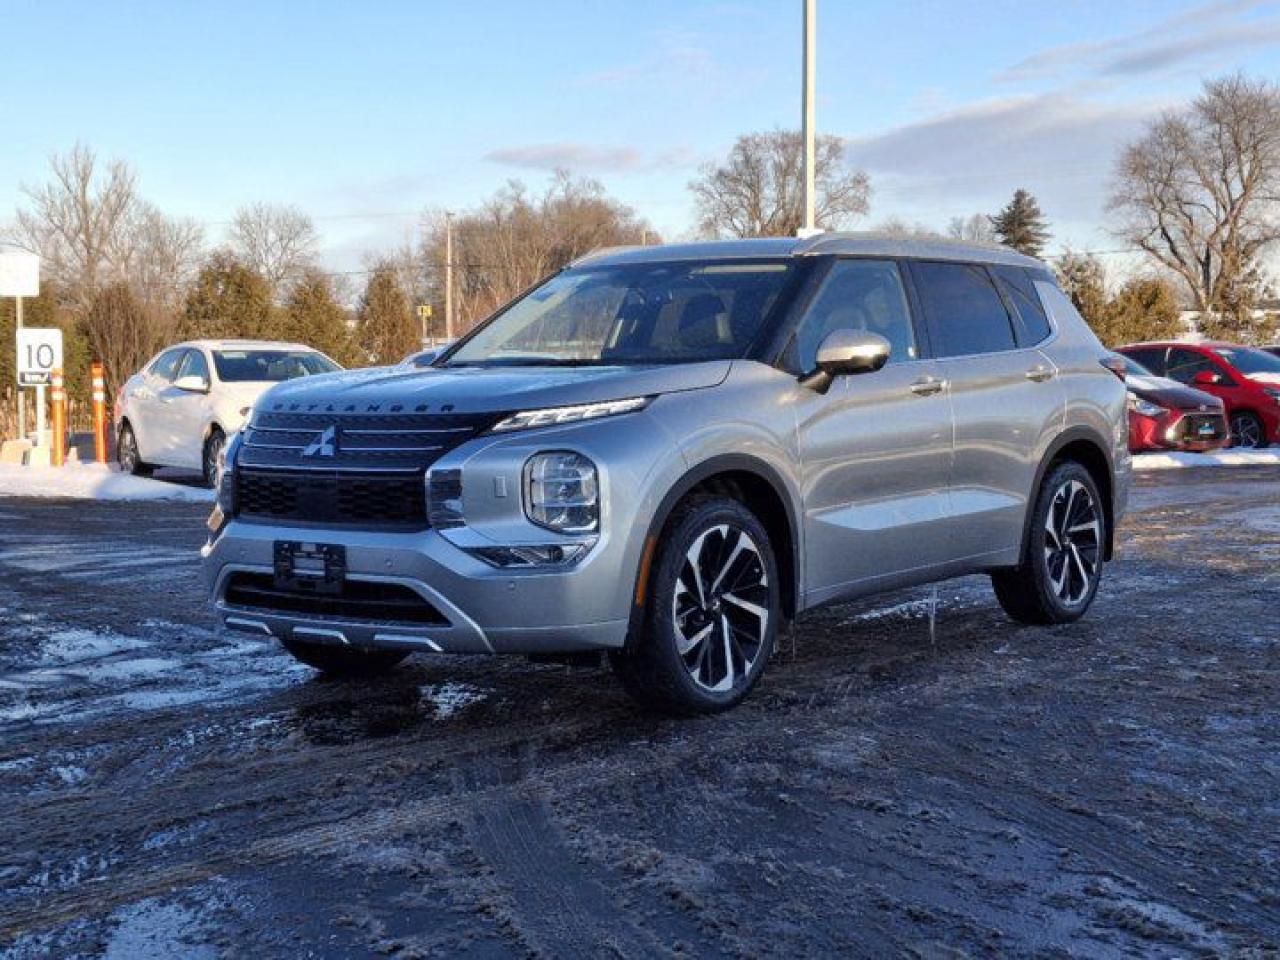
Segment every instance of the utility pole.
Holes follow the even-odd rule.
[[[816,57],[816,0],[803,0],[803,89],[802,93],[803,115],[802,127],[804,156],[804,205],[803,234],[816,230],[815,215],[816,204],[815,197],[815,79]]]
[[[17,440],[25,439],[25,396],[23,388],[20,384],[17,389]],[[23,298],[19,296],[15,298],[16,308],[15,326],[17,331],[23,330]]]
[[[453,309],[453,216],[452,212],[445,212],[445,219],[445,333],[446,339],[452,340],[454,324]]]

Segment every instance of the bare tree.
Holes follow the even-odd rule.
[[[947,230],[947,236],[952,239],[964,242],[994,244],[998,243],[999,239],[988,215],[976,213],[966,218],[957,216],[950,220]]]
[[[112,255],[118,274],[128,282],[141,310],[149,319],[159,340],[167,340],[176,330],[186,290],[198,271],[204,248],[204,231],[194,220],[167,217],[151,204],[141,201],[136,203],[121,234],[119,247]]]
[[[1196,310],[1208,313],[1226,309],[1230,293],[1280,233],[1275,204],[1280,197],[1280,88],[1270,82],[1237,75],[1206,82],[1201,95],[1182,111],[1168,113],[1150,125],[1143,137],[1124,149],[1118,165],[1111,207],[1119,218],[1118,233],[1182,280]]]
[[[164,342],[157,334],[150,317],[127,283],[115,282],[103,287],[95,296],[84,318],[84,328],[93,357],[103,362],[108,396],[115,397],[122,383],[137,370]]]
[[[740,136],[723,163],[705,165],[699,178],[690,183],[703,233],[712,236],[747,237],[793,235],[803,224],[803,141],[796,131],[775,131]],[[868,212],[870,188],[866,173],[847,168],[845,144],[839,137],[819,136],[815,154],[816,224],[825,229],[838,229]]]
[[[540,196],[532,195],[524,185],[514,180],[477,210],[454,218],[453,250],[455,307],[462,331],[544,277],[581,255],[601,247],[657,240],[655,233],[631,208],[608,197],[596,180],[575,177],[558,170],[547,190]],[[429,281],[428,294],[438,310],[443,301],[444,217],[436,214],[425,222],[424,264]]]
[[[941,238],[940,234],[925,224],[920,222],[911,223],[897,216],[892,216],[874,226],[874,231],[891,237],[909,239],[935,240]]]
[[[309,267],[313,266],[319,241],[313,222],[307,214],[295,207],[281,204],[257,203],[241,208],[237,213],[230,229],[230,244],[237,257],[268,280],[277,296],[283,293],[282,287],[289,281],[297,278]]]
[[[19,210],[12,242],[41,256],[43,273],[55,281],[62,296],[75,308],[86,310],[102,285],[117,278],[115,260],[125,243],[124,237],[137,204],[134,173],[120,160],[100,165],[93,149],[78,143],[67,153],[50,157],[52,181],[38,188],[23,187],[30,206]]]

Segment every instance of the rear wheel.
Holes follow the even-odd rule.
[[[370,650],[341,646],[326,645],[290,639],[281,641],[286,650],[299,661],[330,676],[374,676],[388,672],[405,659],[407,653],[396,651]]]
[[[696,498],[680,508],[664,531],[648,583],[642,630],[610,659],[629,693],[651,706],[672,713],[709,713],[728,709],[742,700],[754,686],[771,654],[780,617],[780,591],[772,545],[757,516],[737,501],[725,497]]]
[[[222,455],[226,442],[226,437],[222,430],[216,427],[211,432],[204,445],[202,459],[202,470],[205,482],[210,487],[216,489],[221,479],[222,463]]]
[[[153,470],[152,466],[142,461],[139,453],[135,435],[130,424],[126,422],[122,425],[117,440],[117,459],[122,471],[137,476],[150,476]]]
[[[1246,411],[1242,411],[1230,415],[1230,445],[1234,447],[1240,447],[1260,449],[1265,448],[1268,444],[1263,423],[1256,415]]]
[[[1082,617],[1093,601],[1100,581],[1106,538],[1106,515],[1095,483],[1089,472],[1077,462],[1064,462],[1053,468],[1043,480],[1035,503],[1027,554],[1019,567],[991,575],[997,598],[1010,617],[1023,623],[1044,625],[1070,622]]]

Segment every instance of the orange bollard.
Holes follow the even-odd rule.
[[[108,458],[107,441],[105,382],[104,369],[102,362],[94,361],[91,366],[92,388],[92,409],[95,462],[106,463]]]
[[[51,440],[51,461],[53,466],[59,467],[65,465],[66,443],[66,397],[62,369],[52,370],[51,377],[52,435]]]

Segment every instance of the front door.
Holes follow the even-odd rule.
[[[837,378],[825,395],[798,387],[797,424],[803,475],[806,604],[819,603],[915,571],[922,573],[946,558],[947,483],[950,466],[952,421],[946,388],[933,361],[924,360],[899,264],[891,260],[850,259],[834,261],[799,326],[789,352],[788,366],[805,373],[813,368],[818,345],[829,332],[842,328],[866,330],[886,336],[893,348],[889,363],[877,372]]]

